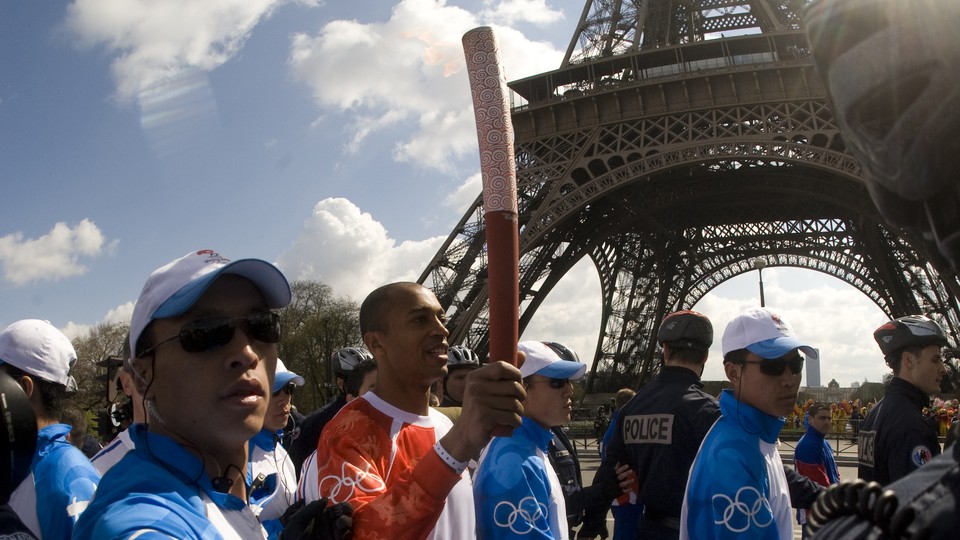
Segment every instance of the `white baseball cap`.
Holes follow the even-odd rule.
[[[531,375],[536,374],[551,378],[578,380],[584,376],[587,366],[581,363],[561,359],[555,351],[544,343],[539,341],[523,341],[518,344],[518,351],[525,353],[525,360],[520,368],[521,376],[525,378]]]
[[[0,332],[0,363],[10,364],[26,373],[47,381],[67,386],[71,383],[70,370],[77,359],[76,352],[69,339],[48,321],[33,319],[26,319],[15,322]]]
[[[764,359],[779,359],[794,349],[800,349],[808,358],[817,359],[819,355],[815,349],[798,339],[787,320],[769,308],[752,308],[743,312],[728,323],[725,329],[722,339],[722,350],[724,357],[729,352],[741,349],[746,349]]]
[[[272,391],[275,393],[285,386],[290,382],[292,382],[297,386],[303,386],[305,382],[302,376],[288,370],[282,360],[278,358],[276,366],[275,379]]]
[[[239,275],[251,281],[264,296],[268,308],[275,309],[287,306],[292,296],[289,284],[280,270],[271,263],[257,259],[244,259],[232,261],[212,250],[199,250],[188,254],[157,269],[149,276],[134,307],[131,323],[129,344],[133,355],[137,354],[137,343],[143,331],[152,320],[178,316],[188,311],[218,277],[225,274]]]

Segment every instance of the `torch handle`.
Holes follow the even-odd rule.
[[[489,360],[494,361],[507,361],[516,366],[519,310],[519,249],[517,195],[513,129],[507,96],[506,80],[501,67],[498,42],[491,28],[480,27],[467,32],[462,38],[476,120],[480,157],[488,263],[489,325]],[[499,436],[510,435],[511,429],[505,426],[501,426],[493,432]]]

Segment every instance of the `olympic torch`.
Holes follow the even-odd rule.
[[[487,248],[489,308],[489,359],[504,360],[516,365],[519,309],[519,273],[518,266],[519,252],[517,196],[514,151],[514,135],[508,102],[506,81],[500,63],[498,42],[491,28],[481,27],[469,31],[462,38],[475,113],[479,145]]]

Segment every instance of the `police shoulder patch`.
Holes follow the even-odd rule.
[[[914,448],[911,453],[911,458],[912,464],[916,467],[920,467],[932,459],[932,453],[925,445],[919,445]]]

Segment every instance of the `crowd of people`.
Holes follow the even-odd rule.
[[[514,362],[480,360],[471,349],[449,345],[444,309],[430,290],[416,283],[392,283],[374,290],[362,303],[359,317],[363,346],[338,349],[330,360],[341,396],[310,416],[291,423],[291,399],[304,380],[277,357],[281,323],[275,311],[291,301],[290,284],[274,265],[254,258],[232,261],[211,250],[199,250],[172,261],[150,274],[134,309],[120,383],[134,402],[129,426],[90,460],[70,440],[72,427],[62,423],[75,353],[69,339],[46,321],[26,319],[0,331],[0,371],[16,382],[29,402],[36,433],[28,475],[10,491],[1,522],[13,538],[388,538],[606,538],[606,513],[613,507],[613,538],[790,538],[795,518],[809,531],[807,511],[824,489],[840,480],[826,436],[847,406],[812,403],[804,406],[806,432],[797,445],[794,467],[783,465],[777,442],[790,414],[794,414],[805,358],[815,358],[818,350],[796,336],[786,318],[772,308],[749,308],[727,324],[722,337],[723,369],[732,386],[716,398],[703,392],[700,379],[714,337],[712,321],[692,310],[666,315],[656,337],[663,355],[658,377],[640,389],[618,391],[602,450],[602,462],[589,486],[583,483],[578,454],[562,429],[571,421],[573,385],[587,370],[574,351],[557,342],[521,341]],[[937,428],[924,413],[945,374],[941,349],[949,343],[939,324],[916,314],[886,322],[873,335],[894,375],[882,400],[867,410],[858,434],[860,477],[884,485],[908,476],[941,454]],[[430,406],[435,390],[445,402]]]
[[[614,537],[722,538],[727,532],[787,535],[792,528],[791,508],[808,508],[822,488],[805,478],[815,466],[783,467],[776,440],[796,401],[805,356],[814,357],[817,350],[795,336],[788,322],[773,308],[748,309],[728,324],[723,336],[724,369],[733,387],[717,399],[702,392],[700,379],[713,339],[712,323],[702,314],[686,310],[666,315],[656,338],[663,352],[661,374],[643,389],[618,391],[600,465],[591,485],[584,484],[578,454],[562,429],[571,421],[573,385],[587,370],[574,351],[557,342],[520,341],[515,362],[483,362],[469,348],[449,346],[444,309],[430,290],[416,283],[392,283],[374,290],[362,303],[359,317],[364,346],[339,349],[330,360],[340,394],[334,402],[297,422],[291,422],[291,398],[305,379],[287,369],[277,355],[281,324],[275,312],[292,299],[288,282],[275,266],[259,259],[230,260],[211,250],[200,250],[170,262],[150,274],[134,309],[120,381],[135,403],[130,426],[90,460],[68,441],[71,427],[60,422],[75,353],[67,337],[45,321],[23,320],[0,332],[1,370],[20,383],[32,406],[38,434],[32,473],[11,492],[8,509],[24,538],[125,538],[156,535],[177,538],[429,538],[590,538],[607,537],[606,514],[613,505]],[[898,333],[905,364],[918,373],[914,344]],[[311,450],[298,466],[292,455],[297,447]],[[444,397],[443,407],[429,405],[434,390]],[[829,419],[826,406],[809,408]],[[504,428],[511,436],[493,436]]]
[[[736,388],[717,401],[696,391],[713,328],[703,315],[687,311],[666,316],[658,339],[665,353],[661,377],[635,395],[628,389],[618,393],[601,468],[590,485],[585,486],[577,453],[562,428],[571,421],[573,385],[587,370],[574,351],[557,342],[522,341],[513,362],[482,362],[471,349],[449,346],[444,309],[430,290],[416,283],[392,283],[374,290],[361,304],[359,321],[364,346],[339,349],[331,359],[341,396],[330,405],[302,419],[289,438],[292,395],[305,382],[279,359],[280,321],[275,311],[291,301],[290,284],[274,265],[258,259],[229,260],[213,250],[199,250],[163,265],[149,276],[134,307],[120,383],[134,402],[130,425],[90,460],[69,441],[71,426],[61,423],[75,352],[67,337],[44,320],[21,320],[0,332],[0,370],[19,383],[32,408],[37,437],[30,473],[9,495],[7,531],[23,538],[122,538],[159,536],[177,538],[377,538],[508,538],[512,537],[593,538],[606,535],[605,515],[615,503],[616,537],[648,525],[687,535],[683,512],[691,512],[690,527],[709,527],[712,503],[701,494],[747,479],[760,463],[780,463],[773,440],[796,397],[803,359],[814,350],[797,340],[783,318],[770,309],[749,309],[728,326],[723,345],[729,351],[726,369]],[[816,492],[797,478],[791,493],[785,468],[769,466],[753,488],[780,515],[793,504],[807,506]],[[748,465],[698,469],[697,453],[701,438],[710,463],[725,453],[711,448],[737,443],[745,450],[763,441]],[[653,412],[672,401],[661,384],[671,392],[694,392],[685,409]],[[680,461],[650,464],[648,442]],[[439,382],[446,407],[430,407],[430,397]],[[297,466],[292,454],[297,447],[313,449]],[[691,490],[683,489],[684,470],[691,470]]]

